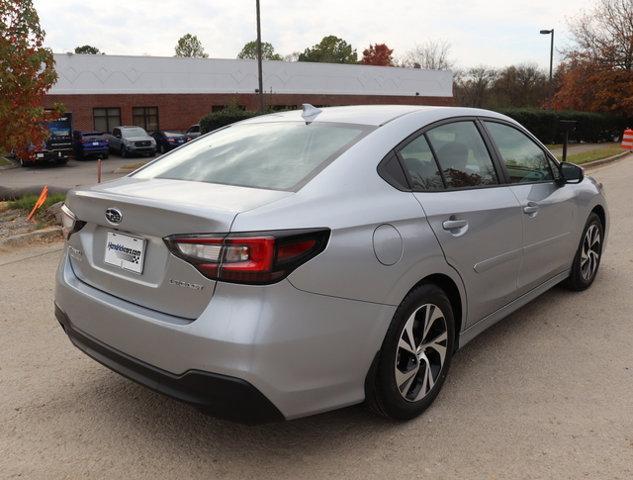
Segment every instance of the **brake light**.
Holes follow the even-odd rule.
[[[190,263],[208,278],[227,282],[253,284],[268,284],[277,282],[289,275],[292,271],[324,250],[328,240],[330,231],[326,229],[244,233],[224,235],[174,235],[163,239],[173,254]]]
[[[63,237],[66,241],[74,233],[82,229],[87,223],[77,219],[73,212],[63,203],[61,209],[62,231]]]

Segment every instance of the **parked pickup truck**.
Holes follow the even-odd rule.
[[[84,132],[76,130],[73,134],[73,143],[75,155],[75,158],[79,160],[91,158],[98,158],[107,159],[109,155],[109,141],[104,132]]]
[[[45,123],[45,125],[49,132],[48,138],[39,145],[31,145],[28,147],[29,155],[19,155],[18,158],[22,166],[27,166],[47,163],[66,164],[73,147],[71,135],[72,129],[72,115],[66,112],[62,117]]]

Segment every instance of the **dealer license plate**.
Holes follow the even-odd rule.
[[[145,254],[145,240],[138,238],[112,232],[108,232],[105,248],[104,262],[135,273],[142,274]]]

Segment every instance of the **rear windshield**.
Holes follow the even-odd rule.
[[[165,131],[164,134],[167,137],[178,137],[183,136],[183,134],[179,132],[167,131]]]
[[[371,131],[372,127],[358,125],[327,123],[279,122],[281,123],[238,124],[200,138],[150,164],[134,175],[138,178],[162,178],[195,181],[278,190],[296,190],[329,163]]]

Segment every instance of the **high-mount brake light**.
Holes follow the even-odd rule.
[[[330,233],[329,229],[312,229],[285,231],[244,233],[224,235],[173,235],[163,239],[173,254],[190,263],[208,278],[229,282],[251,284],[267,284],[276,282],[284,278],[299,266],[325,250]]]

